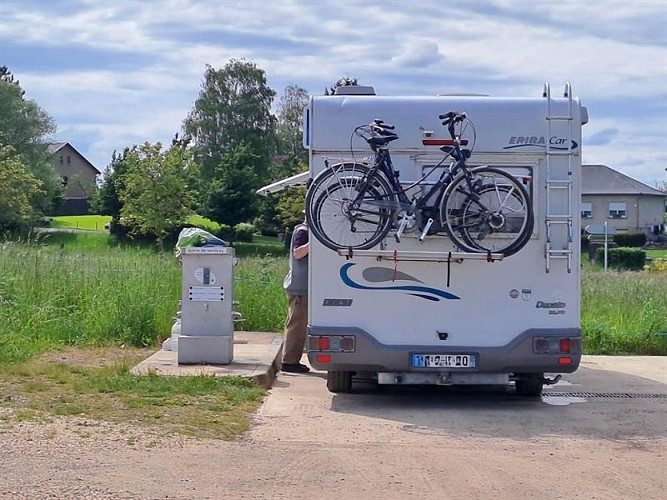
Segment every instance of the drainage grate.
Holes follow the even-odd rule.
[[[667,394],[634,393],[607,393],[585,392],[545,392],[541,395],[544,397],[568,397],[591,398],[629,399],[667,399]]]

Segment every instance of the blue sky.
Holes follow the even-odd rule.
[[[667,180],[667,0],[561,0],[557,2],[532,0],[381,0],[1,0],[0,5],[0,65],[6,65],[20,81],[28,98],[33,99],[55,119],[59,130],[53,139],[69,141],[102,171],[110,161],[113,151],[141,142],[171,141],[198,96],[206,63],[221,69],[231,58],[251,60],[266,72],[269,84],[280,96],[287,85],[294,84],[320,95],[341,76],[352,76],[384,95],[432,95],[451,92],[475,92],[499,96],[538,96],[546,80],[559,91],[567,80],[589,111],[590,121],[584,128],[584,163],[603,163],[653,187]]]

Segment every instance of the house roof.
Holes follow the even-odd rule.
[[[607,195],[611,194],[660,196],[667,197],[667,193],[658,190],[642,183],[605,165],[582,165],[582,194],[589,195]]]
[[[53,143],[48,143],[47,148],[48,153],[52,155],[56,153],[66,146],[68,146],[78,155],[93,169],[94,169],[97,174],[101,174],[101,171],[98,169],[86,158],[68,142],[57,142]]]
[[[68,143],[66,142],[58,142],[56,143],[49,143],[47,149],[48,153],[50,154],[54,154]]]

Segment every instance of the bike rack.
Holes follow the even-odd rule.
[[[481,260],[491,262],[503,260],[504,256],[500,253],[482,253],[460,252],[411,251],[385,250],[375,250],[337,249],[338,255],[347,259],[351,259],[355,257],[368,257],[395,262],[402,261],[418,261],[447,263],[452,262],[461,262],[464,260]]]

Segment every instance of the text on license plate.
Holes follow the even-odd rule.
[[[472,368],[476,367],[476,358],[474,354],[412,354],[411,366],[416,367],[433,368],[431,367],[444,368]]]

